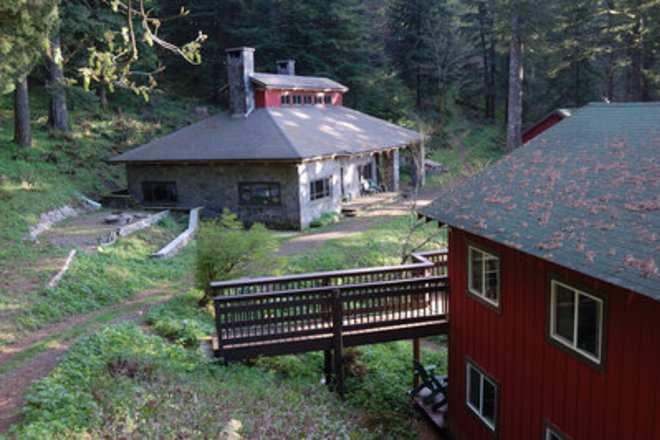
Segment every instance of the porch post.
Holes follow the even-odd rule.
[[[419,338],[415,338],[412,342],[413,342],[413,359],[420,363],[421,365],[421,355],[420,340]],[[413,388],[415,388],[421,384],[421,379],[420,377],[413,374]]]

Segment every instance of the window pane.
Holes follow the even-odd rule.
[[[498,280],[499,274],[499,260],[493,257],[489,257],[486,261],[486,289],[485,296],[490,299],[497,301],[499,296],[499,284]]]
[[[471,270],[470,289],[479,292],[483,292],[483,284],[482,280],[483,272],[483,254],[479,251],[473,248],[469,249],[471,265]]]
[[[559,284],[554,284],[554,298],[555,324],[554,333],[570,342],[574,342],[574,316],[575,296],[574,291]]]
[[[561,440],[561,438],[550,429],[548,428],[546,432],[546,435],[545,440]]]
[[[578,295],[578,324],[577,347],[592,354],[598,358],[600,357],[599,349],[600,343],[600,332],[602,312],[602,306],[600,301],[585,295]]]
[[[471,367],[468,367],[469,374],[468,391],[468,395],[469,403],[478,411],[480,407],[480,382],[481,376],[478,371]]]
[[[496,390],[495,385],[485,378],[484,377],[483,384],[483,393],[482,416],[492,424],[494,424],[495,420],[496,396]]]

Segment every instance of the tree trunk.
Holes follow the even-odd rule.
[[[509,58],[509,82],[507,124],[507,152],[511,152],[521,146],[522,105],[522,88],[523,74],[522,53],[523,47],[521,31],[521,18],[518,12],[514,8],[511,18],[511,36]]]
[[[630,49],[630,60],[631,64],[630,71],[630,83],[628,101],[642,101],[643,95],[643,20],[640,15],[637,19],[632,31]]]
[[[14,142],[24,148],[31,148],[31,142],[30,115],[29,105],[27,77],[22,78],[24,79],[17,81],[14,93],[14,119],[15,123]]]
[[[97,89],[97,95],[99,96],[100,102],[100,106],[105,109],[109,107],[109,101],[108,101],[106,88],[104,84],[99,84],[98,88]]]
[[[51,96],[49,107],[49,118],[48,122],[50,126],[57,130],[68,131],[70,127],[68,121],[67,110],[66,93],[64,87],[64,77],[61,62],[61,50],[60,37],[58,36],[50,40],[50,48],[46,55],[46,63],[49,73],[49,89]]]
[[[489,71],[487,75],[488,86],[486,100],[487,98],[487,118],[495,122],[496,100],[495,79],[496,75],[495,58],[495,41],[493,33],[491,31],[489,49],[489,56],[490,60]],[[491,26],[492,28],[492,21]]]

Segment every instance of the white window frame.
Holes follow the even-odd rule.
[[[478,367],[475,363],[468,359],[466,362],[466,394],[465,399],[467,407],[492,431],[496,433],[497,427],[497,422],[499,411],[499,384],[491,377],[484,372],[482,368]],[[483,403],[484,381],[485,381],[492,385],[495,391],[495,396],[493,420],[491,421],[483,415]],[[475,407],[470,400],[471,382],[471,370],[474,370],[479,376],[479,408]]]
[[[549,337],[553,340],[565,347],[599,366],[602,365],[605,331],[604,332],[605,325],[604,321],[606,304],[604,299],[592,294],[587,293],[582,290],[560,281],[553,279],[550,282],[550,302]],[[579,348],[577,345],[579,321],[579,295],[585,296],[598,302],[600,306],[599,328],[597,356],[589,352]],[[556,286],[559,285],[566,289],[573,291],[574,297],[573,340],[571,341],[555,332],[556,325]]]
[[[567,436],[555,426],[546,421],[545,420],[543,430],[543,440],[570,440],[568,436]]]
[[[310,181],[309,186],[310,191],[309,193],[310,201],[314,201],[332,197],[332,179],[331,175],[326,177],[324,177]],[[321,182],[322,191],[318,193],[314,191],[314,187],[316,186],[318,182]]]
[[[468,253],[467,257],[468,261],[468,291],[482,300],[496,308],[500,308],[501,290],[501,262],[499,256],[496,255],[487,251],[482,248],[471,245],[468,245]],[[489,259],[494,259],[497,263],[497,290],[495,299],[488,297],[486,293],[486,281],[487,277],[486,262]],[[479,252],[482,256],[482,274],[481,278],[482,282],[482,290],[475,289],[472,285],[473,276],[472,252]]]

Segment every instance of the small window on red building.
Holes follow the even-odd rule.
[[[569,353],[577,355],[591,365],[598,366],[603,366],[604,338],[604,310],[606,304],[602,295],[598,294],[587,293],[572,286],[556,280],[550,280],[550,308],[549,331],[550,341],[562,349],[566,349]]]
[[[328,94],[324,95],[324,104],[327,105],[331,105],[332,103],[332,96]]]
[[[314,95],[314,100],[315,104],[322,104],[323,102],[323,95],[316,95],[315,97]]]
[[[293,95],[293,104],[296,105],[301,105],[302,101],[302,96],[298,94],[294,94],[296,95]]]
[[[290,105],[291,103],[291,99],[290,95],[282,95],[280,96],[281,100],[281,105]]]
[[[479,246],[471,245],[468,248],[468,292],[478,299],[484,301],[486,304],[499,309],[500,303],[500,260],[494,252],[490,252]]]
[[[312,103],[312,96],[310,95],[304,95],[304,104],[307,105],[311,105]]]
[[[560,429],[555,426],[546,421],[545,420],[543,430],[543,435],[542,440],[570,440],[570,438],[564,434]]]
[[[469,360],[466,361],[466,402],[469,409],[490,429],[495,433],[497,426],[498,402],[498,385],[496,381],[475,364]]]

